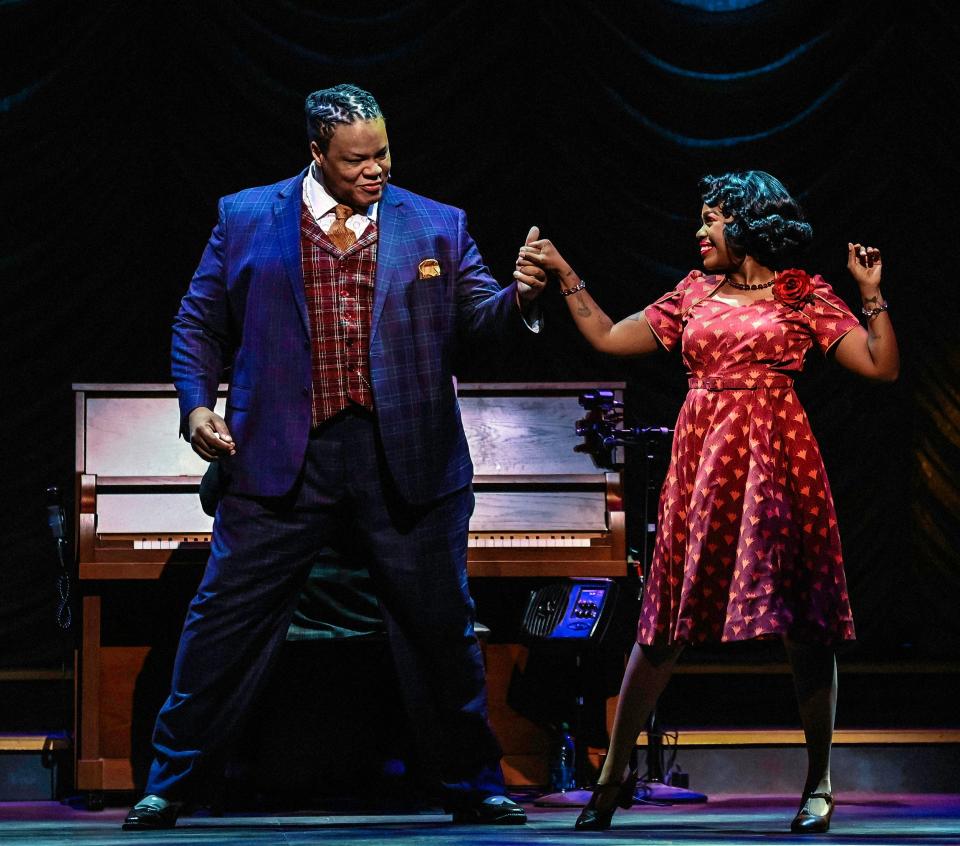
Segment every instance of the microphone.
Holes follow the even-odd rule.
[[[48,526],[54,539],[59,542],[65,541],[65,517],[58,486],[51,486],[46,489],[47,506],[46,504]]]

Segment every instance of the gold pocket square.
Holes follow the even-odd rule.
[[[425,259],[418,264],[418,278],[422,280],[425,279],[440,276],[441,272],[440,265],[436,259]]]

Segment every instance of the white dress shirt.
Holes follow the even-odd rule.
[[[322,180],[322,174],[314,161],[307,176],[303,181],[303,200],[313,218],[323,232],[327,234],[336,218],[334,208],[340,203],[327,192]],[[364,214],[355,212],[344,223],[356,236],[359,241],[371,221],[376,224],[378,213],[379,202],[370,205]]]

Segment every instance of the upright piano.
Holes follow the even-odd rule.
[[[195,585],[209,546],[212,519],[199,507],[198,488],[206,465],[178,435],[179,413],[175,391],[166,384],[87,384],[74,386],[76,409],[76,543],[79,579],[83,590],[83,630],[77,670],[78,726],[76,785],[80,791],[132,790],[136,783],[131,761],[131,728],[137,696],[137,680],[152,651],[146,632],[168,624],[178,629],[183,617],[171,621],[139,620],[135,625],[117,623],[135,597],[139,616],[164,615],[163,599],[150,601],[161,584],[183,582]],[[578,401],[581,391],[601,387],[622,396],[623,383],[461,384],[457,387],[462,416],[474,464],[476,505],[469,531],[468,569],[471,577],[621,577],[627,573],[621,474],[598,470],[588,455],[574,450],[580,442],[574,423],[583,413]]]

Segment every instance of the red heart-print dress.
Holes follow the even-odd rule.
[[[638,629],[639,644],[742,640],[788,633],[794,639],[830,643],[855,637],[834,506],[817,442],[792,386],[792,375],[802,369],[804,356],[813,345],[825,352],[860,322],[820,276],[813,277],[813,300],[795,308],[771,299],[737,306],[713,298],[724,278],[693,271],[672,291],[645,309],[646,320],[662,345],[671,350],[680,342],[691,385],[676,424],[670,464],[660,497],[656,541]]]

